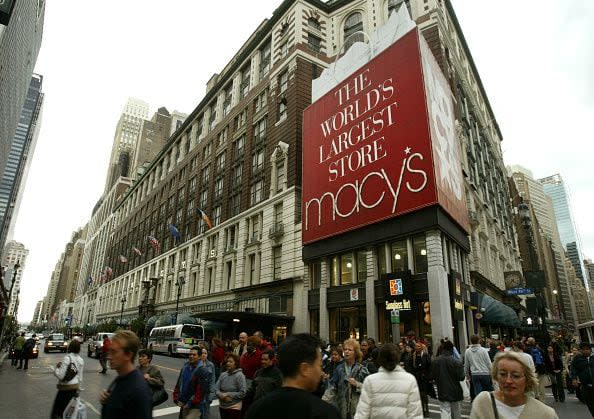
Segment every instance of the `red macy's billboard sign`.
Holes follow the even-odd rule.
[[[305,110],[303,134],[302,243],[307,244],[426,207],[438,204],[463,228],[468,232],[468,223],[451,91],[427,45],[415,28],[335,87]]]

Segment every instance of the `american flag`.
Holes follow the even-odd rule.
[[[160,244],[158,240],[154,237],[153,236],[149,236],[147,237],[150,244],[156,253],[160,253]]]
[[[142,256],[143,255],[142,251],[138,248],[137,247],[133,247],[133,248],[134,254],[135,252],[138,256]]]
[[[119,257],[120,262],[122,263],[126,263],[128,262],[128,258],[125,256],[120,254]]]

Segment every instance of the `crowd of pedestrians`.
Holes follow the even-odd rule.
[[[587,342],[564,354],[555,342],[541,348],[532,337],[500,342],[481,342],[480,336],[470,336],[471,344],[461,353],[448,338],[442,339],[434,355],[429,343],[409,334],[397,345],[389,343],[377,346],[372,338],[360,341],[350,338],[339,344],[323,347],[317,338],[303,333],[290,336],[275,350],[259,331],[250,336],[243,331],[231,347],[218,338],[193,347],[175,382],[172,398],[182,419],[209,418],[211,402],[217,399],[221,419],[260,418],[418,418],[429,417],[429,397],[438,400],[441,418],[461,419],[461,403],[468,395],[472,401],[471,418],[557,418],[555,411],[544,403],[544,388],[550,386],[555,401],[564,402],[566,390],[575,393],[594,417],[594,356]],[[105,334],[103,341],[100,372],[105,373],[108,365],[118,376],[100,395],[103,418],[152,418],[152,408],[167,400],[168,395],[162,373],[152,363],[152,352],[140,348],[140,341],[133,332],[124,330],[116,333],[111,339]],[[80,355],[80,342],[74,338],[68,345],[67,353],[53,370],[58,382],[51,418],[61,418],[65,410],[77,398],[83,378],[84,361]],[[12,365],[27,369],[28,342],[22,334],[15,339]]]

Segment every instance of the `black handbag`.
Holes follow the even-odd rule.
[[[77,365],[72,362],[70,362],[65,373],[64,377],[62,381],[64,382],[68,382],[72,380],[77,374],[78,370],[76,366]]]
[[[152,405],[153,407],[161,404],[168,400],[168,394],[165,388],[161,388],[154,391],[153,390],[152,401]]]

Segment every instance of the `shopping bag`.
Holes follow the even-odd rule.
[[[470,395],[470,383],[468,380],[464,380],[459,382],[463,392],[463,396],[465,400],[470,400],[471,396]]]
[[[63,415],[63,419],[87,419],[87,413],[85,405],[79,397],[73,397],[68,404],[65,409]]]
[[[154,391],[152,397],[152,405],[153,407],[159,405],[163,403],[168,399],[168,395],[167,391],[163,388]]]
[[[543,374],[539,376],[539,378],[542,382],[541,385],[543,385],[545,387],[549,387],[552,385],[552,381],[550,375],[548,374]]]

